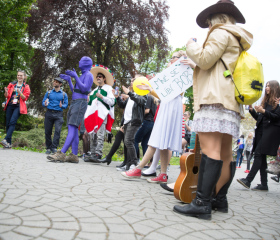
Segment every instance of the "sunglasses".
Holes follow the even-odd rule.
[[[103,76],[101,75],[97,75],[96,78],[103,78]]]

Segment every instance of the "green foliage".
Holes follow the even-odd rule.
[[[33,51],[28,42],[28,36],[26,30],[27,26],[26,19],[29,15],[28,13],[32,4],[35,0],[1,0],[0,3],[0,38],[1,40],[0,49],[0,103],[5,102],[4,93],[4,89],[8,84],[10,82],[16,80],[17,69],[25,70],[30,73],[30,60],[33,54]],[[4,124],[4,112],[0,110],[0,122]]]

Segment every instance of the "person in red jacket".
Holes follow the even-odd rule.
[[[9,83],[8,87],[5,87],[5,91],[4,95],[7,99],[4,111],[6,111],[6,134],[5,138],[1,141],[1,145],[10,150],[11,146],[12,135],[15,129],[15,126],[20,115],[23,114],[27,114],[27,110],[26,103],[30,95],[30,90],[29,85],[25,83],[26,73],[23,71],[18,71],[17,76],[17,81],[16,81]]]

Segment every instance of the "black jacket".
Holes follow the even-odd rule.
[[[142,123],[144,119],[145,107],[147,100],[147,95],[143,96],[140,96],[134,93],[130,92],[128,94],[130,98],[130,99],[134,101],[134,104],[132,110],[132,118],[130,122],[132,126],[140,126]],[[116,99],[119,106],[119,107],[124,109],[125,108],[128,101],[128,97],[125,101],[122,101],[120,97],[119,97]]]
[[[279,147],[280,141],[280,108],[279,104],[274,110],[271,105],[267,104],[266,104],[264,110],[265,108],[265,112],[264,114],[260,113],[257,113],[254,109],[251,111],[249,111],[253,118],[257,121],[256,126],[255,135],[252,152],[254,152],[258,143],[261,141],[261,154],[275,156],[277,155],[277,151]],[[262,137],[259,139],[258,135]],[[262,134],[259,133],[261,132]]]

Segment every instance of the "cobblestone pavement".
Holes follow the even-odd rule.
[[[269,179],[269,192],[255,192],[244,188],[234,180],[228,196],[230,205],[229,214],[213,212],[211,221],[201,220],[176,214],[172,211],[174,204],[180,204],[171,194],[162,189],[159,185],[150,183],[141,179],[130,181],[123,178],[115,168],[116,162],[108,166],[91,163],[86,163],[81,160],[79,164],[47,162],[46,154],[15,150],[0,150],[0,239],[10,240],[15,239],[23,240],[28,239],[59,239],[63,240],[78,239],[122,239],[149,239],[153,240],[178,239],[266,239],[280,239],[280,184]],[[180,170],[177,166],[171,166],[169,182],[176,180]],[[237,169],[236,178],[244,177],[245,163],[241,169]],[[259,174],[251,186],[257,185],[259,178]]]

